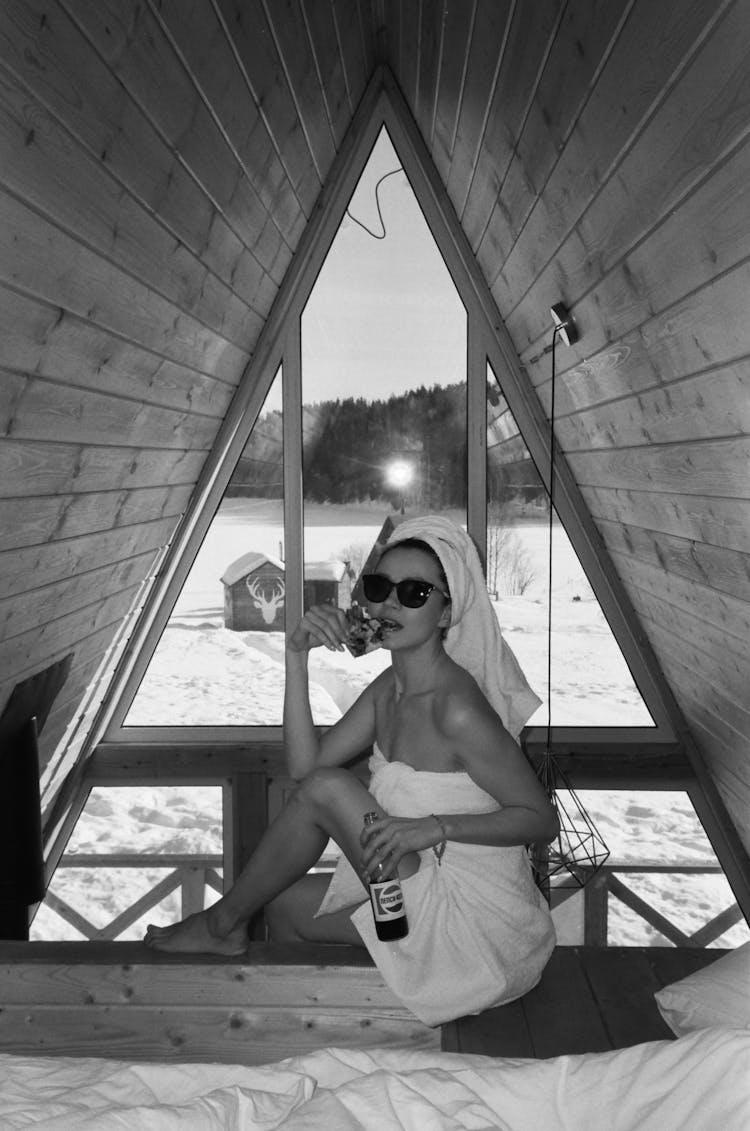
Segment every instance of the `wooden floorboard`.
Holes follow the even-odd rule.
[[[442,1025],[442,1051],[469,1053],[491,1048],[493,1056],[533,1057],[535,1053],[522,1003],[519,999],[496,1010],[488,1010],[476,1015]]]
[[[659,988],[678,980],[718,959],[726,951],[694,948],[563,947],[556,948],[537,987],[517,1001],[459,1019],[443,1027],[443,1049],[494,1056],[541,1057],[611,1050],[649,1041],[671,1039],[673,1035],[660,1016],[653,995]]]
[[[671,1039],[672,1034],[655,1007],[653,996],[660,986],[643,951],[636,948],[619,948],[610,952],[605,948],[582,948],[580,958],[613,1049],[622,1048],[646,1041]]]
[[[569,1053],[608,1051],[612,1046],[597,1002],[593,996],[582,965],[578,947],[557,947],[538,986],[523,998],[522,1002],[536,1057],[558,1056],[562,1050]]]

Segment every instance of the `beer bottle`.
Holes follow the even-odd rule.
[[[383,941],[392,941],[406,936],[408,932],[408,923],[404,905],[402,887],[395,868],[389,868],[380,863],[369,880],[369,891],[378,938]],[[375,811],[365,814],[365,827],[377,821],[379,815]]]

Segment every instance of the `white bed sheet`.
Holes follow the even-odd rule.
[[[494,1128],[504,1131],[744,1131],[750,1128],[750,1032],[743,1030],[710,1029],[672,1041],[655,1042],[613,1052],[537,1060],[508,1059],[445,1053],[378,1049],[366,1051],[329,1048],[267,1066],[129,1063],[89,1058],[34,1058],[0,1054],[0,1128],[4,1131],[33,1127],[35,1131],[209,1131],[216,1129],[335,1131],[421,1131]]]

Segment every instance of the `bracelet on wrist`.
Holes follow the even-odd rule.
[[[445,825],[441,818],[435,814],[432,814],[433,819],[435,819],[439,827],[442,839],[439,844],[434,845],[432,849],[439,865],[441,865],[443,856],[445,852],[447,839],[448,839],[447,832]]]

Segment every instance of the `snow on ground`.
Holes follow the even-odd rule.
[[[127,719],[129,725],[280,725],[283,700],[283,631],[271,632],[233,632],[224,628],[221,575],[230,563],[250,549],[283,558],[281,515],[277,502],[228,499],[210,529]],[[567,539],[554,533],[552,645],[553,720],[561,725],[650,725],[651,721]],[[221,792],[218,788],[141,787],[95,790],[69,847],[70,852],[221,853]],[[615,861],[716,862],[687,796],[678,793],[580,793]],[[500,594],[494,604],[500,623],[531,684],[546,701],[547,667],[547,584],[548,530],[543,521],[513,527],[532,564],[535,579],[522,596]],[[734,901],[724,875],[692,876],[625,876],[625,883],[689,934]],[[155,870],[99,869],[95,878],[76,869],[59,869],[52,890],[101,928],[165,875]],[[321,726],[333,723],[388,661],[388,654],[377,651],[355,660],[348,654],[317,649],[311,656],[310,685],[314,718]],[[366,554],[382,525],[384,510],[374,507],[310,506],[306,507],[305,560],[332,560],[359,544]],[[615,899],[610,899],[610,942],[614,945],[663,945],[664,939]],[[76,938],[79,933],[44,906],[33,923],[34,938]],[[179,900],[175,893],[133,926],[123,937],[140,938],[146,920],[167,923],[179,917]],[[727,931],[715,945],[736,946],[750,936],[744,924]],[[546,702],[530,721],[544,725],[547,720]]]

